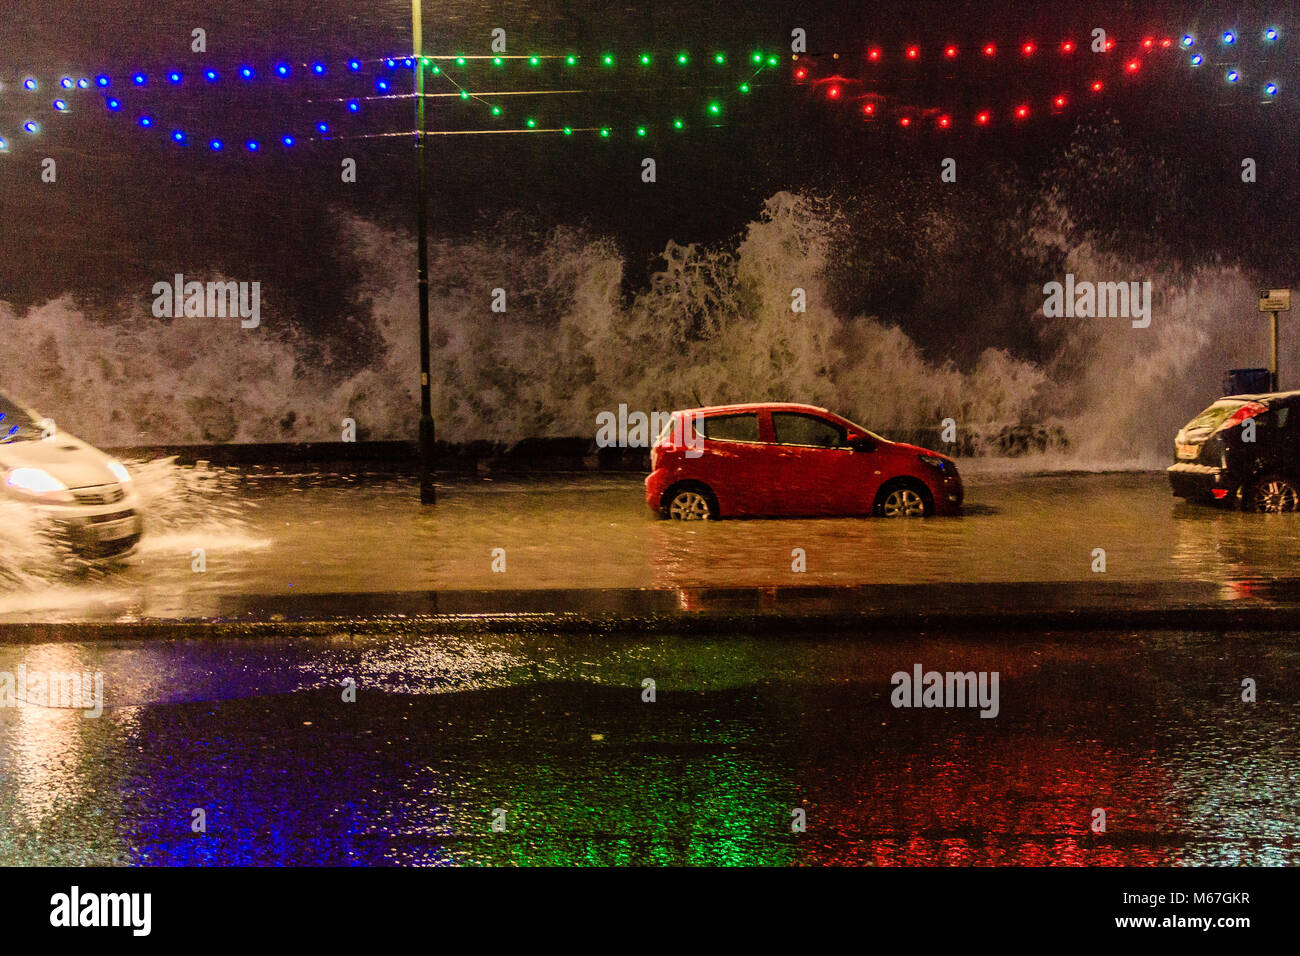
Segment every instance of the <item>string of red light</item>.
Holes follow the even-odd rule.
[[[869,45],[863,50],[850,54],[842,52],[794,54],[792,75],[797,85],[823,86],[826,100],[854,99],[860,102],[860,111],[864,120],[874,120],[890,114],[900,127],[907,128],[928,120],[938,129],[951,129],[954,124],[953,114],[939,107],[924,107],[914,104],[887,105],[888,98],[876,90],[849,95],[845,89],[851,85],[885,80],[873,69],[884,65],[890,57],[881,46]],[[1142,70],[1145,55],[1165,51],[1189,52],[1189,65],[1199,68],[1205,56],[1192,50],[1197,44],[1196,37],[1185,33],[1177,40],[1171,36],[1147,36],[1136,40],[1121,42],[1110,36],[1099,37],[1086,45],[1094,53],[1111,53],[1119,46],[1135,49],[1136,53],[1122,65],[1125,74],[1134,75]],[[964,55],[963,48],[954,42],[926,48],[914,44],[896,48],[898,60],[906,64],[928,59],[927,51],[938,52],[942,60],[955,61]],[[860,77],[851,78],[836,73],[823,77],[814,77],[811,65],[828,60],[837,67],[852,62],[860,64]],[[1020,60],[1029,60],[1043,53],[1045,48],[1033,39],[1022,39],[1013,44]],[[994,60],[1005,47],[993,40],[965,50],[984,60]],[[1071,37],[1046,46],[1062,57],[1069,57],[1080,51],[1080,42]],[[1071,97],[1062,91],[1049,98],[1049,112],[1061,115],[1071,104]],[[991,109],[980,109],[969,114],[973,126],[988,126],[994,124],[996,113]],[[1010,118],[1017,121],[1029,119],[1035,112],[1031,104],[1022,102],[1010,109]],[[1219,39],[1220,46],[1231,50],[1241,37],[1235,30],[1224,30]],[[1106,80],[1098,76],[1087,83],[1087,93],[1095,96],[1108,91]],[[1280,34],[1274,26],[1263,30],[1262,41],[1269,46],[1275,46]],[[1271,81],[1263,87],[1266,99],[1276,96],[1279,86]],[[1233,68],[1224,77],[1230,83],[1236,83],[1240,74]]]

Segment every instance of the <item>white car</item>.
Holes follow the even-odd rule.
[[[51,424],[0,393],[0,491],[5,497],[25,503],[37,511],[59,540],[85,558],[102,559],[121,557],[134,549],[142,534],[143,524],[130,474],[122,464],[70,434],[54,430]]]

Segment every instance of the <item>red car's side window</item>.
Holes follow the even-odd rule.
[[[820,417],[804,413],[788,412],[772,412],[772,420],[776,443],[783,444],[805,446],[820,448],[840,448],[847,446],[847,430],[843,427]]]
[[[756,443],[760,441],[757,415],[753,413],[742,413],[711,416],[703,419],[701,429],[705,438],[709,440],[715,440]]]

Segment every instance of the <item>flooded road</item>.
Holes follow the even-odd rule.
[[[968,514],[960,519],[741,521],[683,525],[655,520],[643,505],[636,475],[447,482],[436,509],[420,509],[412,480],[308,476],[188,475],[175,470],[155,474],[153,526],[140,553],[115,571],[73,572],[53,563],[14,575],[0,598],[0,623],[65,621],[56,638],[30,632],[0,643],[0,673],[96,674],[103,680],[103,716],[33,701],[0,708],[0,863],[114,864],[1263,864],[1300,864],[1300,649],[1291,630],[1069,630],[899,626],[746,630],[726,623],[715,633],[633,634],[618,630],[451,633],[409,618],[398,629],[326,615],[311,631],[284,620],[274,628],[193,636],[165,619],[202,616],[240,595],[297,595],[308,608],[333,596],[467,589],[488,604],[527,589],[916,584],[942,589],[999,583],[1002,601],[1018,587],[1068,589],[1103,577],[1154,595],[1170,581],[1214,584],[1291,575],[1300,555],[1299,516],[1259,516],[1177,503],[1159,473],[971,477]],[[996,717],[968,707],[895,708],[891,675],[917,668],[999,675]],[[154,619],[152,629],[105,639],[78,622],[105,611],[115,620]],[[793,549],[806,551],[807,571],[791,569]],[[1106,550],[1105,574],[1092,571],[1096,547]],[[505,571],[493,571],[493,548],[504,549]],[[1258,688],[1258,700],[1242,700],[1243,680]]]
[[[100,671],[104,680],[104,716],[31,705],[0,711],[0,864],[991,864],[1300,864],[1300,646],[1288,635],[1146,633],[1002,636],[908,634],[698,637],[477,635],[363,636],[341,630],[335,636],[114,642],[0,648],[0,670]],[[893,707],[891,675],[919,664],[928,669],[999,672],[998,712],[989,719],[973,708],[907,709]],[[1242,677],[1258,681],[1256,703],[1241,700]],[[795,810],[806,817],[806,832],[791,832]],[[1092,831],[1098,808],[1105,812],[1105,833]],[[355,703],[344,700],[347,680],[356,683]],[[206,832],[193,829],[200,809]]]
[[[470,479],[442,484],[438,506],[421,508],[412,479],[342,476],[255,476],[230,473],[169,488],[159,501],[139,552],[120,568],[74,572],[50,558],[20,553],[4,559],[28,563],[0,597],[0,620],[76,620],[87,606],[114,609],[125,615],[202,616],[228,595],[385,592],[442,589],[632,588],[1069,581],[1199,581],[1215,583],[1292,574],[1300,567],[1300,515],[1264,516],[1186,504],[1170,495],[1163,472],[1018,476],[968,475],[966,516],[915,521],[872,519],[760,520],[684,524],[656,520],[645,506],[639,475],[581,475],[529,479]],[[1105,572],[1094,571],[1097,548],[1105,551]],[[797,548],[805,554],[806,570],[797,572]]]

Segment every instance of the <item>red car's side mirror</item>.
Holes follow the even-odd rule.
[[[856,436],[850,438],[847,444],[850,449],[855,452],[872,452],[876,450],[877,444],[869,438],[864,436]]]

